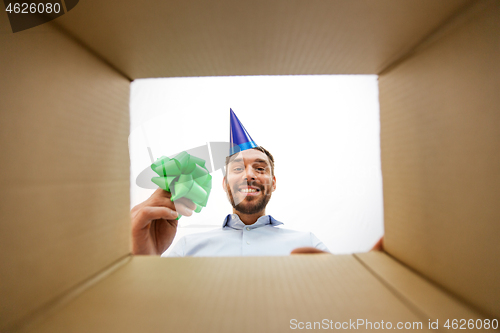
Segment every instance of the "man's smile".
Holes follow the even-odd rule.
[[[260,188],[253,186],[240,186],[238,190],[238,192],[248,196],[255,196],[259,195],[261,191]]]

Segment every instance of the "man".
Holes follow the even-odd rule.
[[[242,151],[228,158],[223,186],[233,207],[233,213],[225,218],[221,229],[186,236],[179,240],[169,256],[231,256],[254,255],[286,255],[292,253],[321,253],[329,249],[311,233],[296,231],[275,227],[282,224],[271,216],[266,214],[265,209],[276,187],[276,178],[274,174],[274,159],[268,151],[261,147],[257,147]],[[192,202],[183,198],[174,203],[170,201],[170,193],[159,188],[148,200],[132,209],[133,254],[160,254],[168,249],[174,238],[178,223],[175,219],[178,211],[181,215],[190,216],[195,207]]]
[[[226,161],[226,172],[223,182],[223,187],[233,208],[233,212],[225,218],[221,229],[186,236],[179,240],[169,255],[174,256],[235,256],[258,255],[286,255],[292,253],[323,253],[329,249],[311,233],[278,228],[277,226],[283,224],[265,213],[265,209],[276,187],[276,178],[274,174],[274,158],[267,150],[255,144],[231,109],[231,146],[230,155]],[[171,194],[159,188],[150,198],[132,209],[132,253],[137,254],[153,254],[160,255],[169,248],[175,236],[178,224],[177,213],[190,217],[196,206],[189,200],[182,198],[174,203],[170,201]]]

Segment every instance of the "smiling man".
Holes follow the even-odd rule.
[[[266,207],[276,187],[276,178],[274,174],[274,158],[269,151],[254,143],[231,109],[231,144],[230,155],[226,160],[226,173],[222,184],[234,211],[226,216],[220,229],[185,236],[176,243],[169,256],[241,256],[286,255],[293,253],[321,253],[329,250],[313,233],[296,231],[277,227],[283,224],[266,213]],[[192,202],[184,198],[171,203],[169,192],[158,189],[149,199],[132,209],[132,250],[134,254],[161,254],[171,245],[177,229],[177,211],[182,215],[190,216],[195,206]]]
[[[239,215],[243,223],[247,224],[255,222],[255,220],[264,214],[267,205],[276,187],[276,179],[274,175],[274,159],[270,153],[262,147],[258,147],[248,150],[243,151],[227,158],[226,165],[227,172],[223,182],[223,187],[227,194],[233,208],[233,213]]]

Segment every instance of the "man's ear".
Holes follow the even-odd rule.
[[[273,187],[272,191],[274,192],[276,189],[276,178],[277,177],[273,176],[273,182],[272,189]]]
[[[226,193],[227,192],[226,183],[226,177],[223,177],[223,182],[222,183],[223,189]]]

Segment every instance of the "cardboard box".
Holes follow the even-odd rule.
[[[437,319],[442,330],[447,319],[486,320],[500,317],[500,241],[500,172],[499,136],[500,68],[500,3],[494,0],[354,1],[327,0],[223,1],[208,3],[198,0],[183,2],[124,1],[110,2],[87,0],[51,23],[13,34],[5,12],[0,13],[0,73],[2,166],[0,200],[0,270],[0,329],[4,331],[55,332],[282,332],[317,322],[333,330],[336,324],[368,322],[422,323],[424,332]],[[385,252],[336,256],[324,254],[258,258],[165,258],[130,256],[129,177],[127,140],[129,131],[129,86],[132,79],[154,77],[232,75],[262,75],[267,74],[379,74],[381,116],[381,143],[385,222]]]

